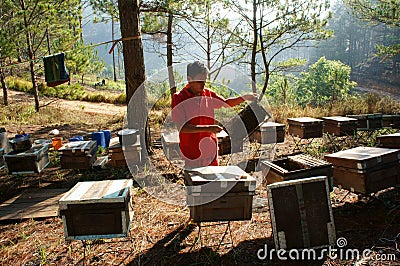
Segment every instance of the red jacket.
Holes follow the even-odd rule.
[[[188,84],[182,90],[174,94],[172,98],[172,113],[171,111],[172,120],[177,126],[179,131],[187,123],[195,125],[215,125],[214,114],[214,109],[228,106],[225,99],[214,92],[206,88],[203,91],[201,96],[194,96],[188,89]],[[185,161],[185,166],[191,167],[195,167],[213,165],[218,165],[218,148],[216,135],[209,132],[189,133],[185,133],[179,132],[180,144],[180,148],[182,157]]]

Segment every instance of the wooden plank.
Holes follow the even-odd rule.
[[[54,203],[57,204],[58,204],[59,197],[54,197],[56,198],[45,199],[47,198],[35,198],[35,200],[27,201],[22,201],[16,200],[15,202],[8,204],[2,204],[1,203],[0,208],[5,207],[6,209],[10,209],[29,208],[42,208],[43,206],[46,207]]]
[[[36,189],[34,190],[27,190],[7,201],[0,204],[0,221],[11,220],[15,220],[37,218],[42,218],[53,217],[58,216],[58,201],[68,189]]]
[[[31,202],[33,198],[34,200],[39,199],[37,200],[56,197],[61,194],[59,193],[63,193],[68,189],[62,188],[60,189],[46,189],[45,194],[42,192],[43,188],[42,190],[38,189],[27,190],[16,196],[0,204],[1,207],[4,204],[9,204],[13,202],[18,199],[19,201],[24,202],[24,201]]]
[[[99,168],[103,168],[107,162],[108,162],[109,158],[108,156],[101,156],[103,157],[98,157],[94,163],[93,162],[93,167]]]

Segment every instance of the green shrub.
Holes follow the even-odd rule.
[[[32,89],[32,83],[28,81],[15,77],[7,77],[6,80],[6,84],[8,88],[14,90],[24,92],[30,92]]]
[[[298,83],[296,95],[298,103],[304,106],[307,104],[311,104],[315,106],[323,106],[328,103],[332,104],[337,100],[344,100],[348,95],[350,90],[353,89],[356,84],[355,82],[350,81],[350,76],[351,68],[339,61],[329,60],[322,56],[317,62],[310,66],[309,72],[302,72]]]

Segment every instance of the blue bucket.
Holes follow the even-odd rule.
[[[92,135],[91,139],[97,142],[97,146],[102,146],[104,149],[106,146],[104,132],[93,132]]]
[[[109,147],[109,145],[111,137],[111,131],[109,130],[102,130],[99,132],[103,132],[104,134],[106,147]]]
[[[84,140],[83,136],[74,136],[70,138],[69,137],[69,142],[80,141],[84,141]]]

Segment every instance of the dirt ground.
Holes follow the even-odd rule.
[[[40,99],[41,105],[51,105],[58,108],[71,110],[83,112],[88,113],[102,114],[113,115],[122,115],[126,114],[126,106],[124,105],[101,103],[90,102],[70,100],[59,99],[47,97],[41,97]],[[23,92],[8,90],[9,100],[10,104],[24,102],[34,102],[34,96]]]
[[[232,265],[400,265],[400,188],[393,188],[368,196],[355,194],[335,187],[331,194],[331,198],[337,239],[346,240],[346,245],[334,253],[332,257],[322,256],[317,260],[281,260],[275,252],[273,256],[262,259],[258,256],[266,249],[274,249],[274,241],[267,198],[266,185],[260,181],[257,186],[252,217],[250,221],[234,221],[230,223],[231,239],[225,238],[222,246],[217,249],[214,245],[219,243],[226,227],[223,223],[205,227],[205,223],[199,232],[197,225],[189,222],[189,207],[165,203],[147,193],[135,183],[133,198],[134,204],[134,216],[130,226],[130,235],[126,238],[86,242],[65,240],[62,221],[60,217],[32,220],[8,221],[0,223],[0,265]],[[12,176],[7,174],[6,170],[0,170],[0,203],[29,188],[70,188],[79,181],[131,178],[131,174],[127,168],[112,168],[108,166],[102,169],[84,170],[60,170],[56,152],[50,151],[51,164],[39,175]],[[182,171],[167,160],[160,146],[154,148],[150,160],[169,181],[183,184]],[[124,112],[124,107],[104,104],[100,105],[91,103],[73,102],[58,100],[66,108],[77,108],[84,112],[103,112],[108,115]],[[28,129],[34,139],[48,137],[49,128],[44,125],[30,125]],[[293,138],[287,137],[284,143],[276,145],[276,157],[290,153],[294,147]],[[81,132],[90,132],[93,128],[82,124],[79,128],[73,125],[64,125],[60,130],[62,134],[73,134]],[[372,250],[363,258],[349,258],[344,255],[347,249]],[[23,94],[16,93],[11,96],[13,101],[30,97]],[[18,130],[11,125],[6,129],[13,134]],[[254,168],[253,175],[260,177],[261,172]],[[221,161],[226,162],[229,158],[223,157]],[[202,241],[197,241],[200,234]]]

